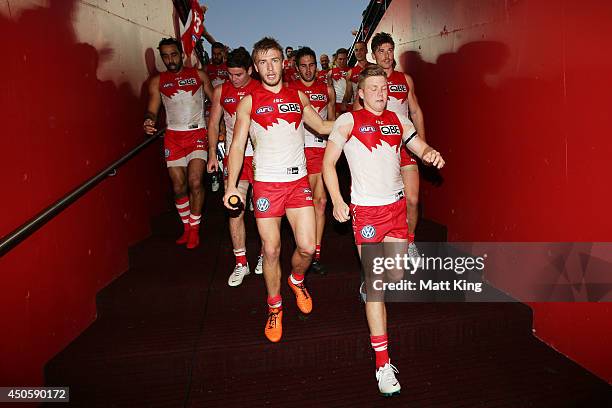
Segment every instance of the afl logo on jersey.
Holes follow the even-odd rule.
[[[262,197],[258,199],[256,203],[257,210],[261,212],[265,212],[269,209],[270,205],[270,203],[268,199],[264,197]]]
[[[376,230],[374,226],[371,225],[367,225],[362,228],[360,233],[361,235],[364,239],[371,239],[375,237],[376,235]]]
[[[401,135],[401,131],[399,126],[397,125],[384,125],[379,127],[382,135]]]
[[[327,100],[326,95],[322,94],[310,94],[310,95],[309,99],[312,101],[321,101],[325,102]]]
[[[274,109],[273,107],[268,105],[269,106],[263,106],[257,109],[255,113],[260,115],[261,114],[265,114],[270,113],[274,111]]]
[[[228,97],[230,98],[225,98],[224,100],[224,104],[236,103],[236,99],[232,97]]]
[[[389,88],[389,92],[397,93],[400,92],[407,92],[407,90],[406,86],[402,84],[397,84],[399,85],[389,85],[388,90]]]
[[[181,86],[196,85],[196,81],[195,78],[187,78],[189,79],[179,80],[178,81],[178,85]]]
[[[359,130],[362,133],[372,133],[376,131],[375,127],[371,125],[364,125],[360,127]]]
[[[280,113],[290,113],[294,112],[297,113],[301,112],[300,105],[296,103],[282,103],[277,105]]]

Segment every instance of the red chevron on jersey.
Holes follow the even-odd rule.
[[[197,71],[197,69],[193,68],[184,67],[179,73],[173,73],[168,71],[160,73],[160,80],[159,87],[160,93],[171,99],[180,92],[190,92],[193,96],[200,88],[202,83]]]
[[[359,75],[361,72],[365,67],[361,67],[360,65],[355,65],[355,66],[351,68],[351,75],[350,79],[353,84],[357,84],[359,79]],[[370,65],[369,62],[366,66]]]
[[[409,91],[409,86],[406,80],[405,74],[401,72],[397,71],[393,71],[390,77],[387,78],[388,86],[388,98],[394,98],[402,103],[403,103],[407,100]]]
[[[329,69],[325,70],[321,70],[317,72],[317,80],[318,80],[324,83],[327,83],[327,75],[329,71]]]
[[[383,147],[383,142],[390,147],[394,148],[397,153],[401,145],[403,128],[396,114],[393,112],[386,110],[379,117],[364,109],[352,112],[354,123],[349,140],[353,137],[357,139],[370,151],[379,147]]]
[[[337,81],[341,79],[346,77],[350,68],[346,67],[347,68],[334,67],[331,71],[331,76],[334,81]]]
[[[275,125],[280,124],[281,119],[289,123],[294,125],[297,130],[302,122],[302,117],[303,107],[300,99],[297,90],[283,87],[279,93],[274,93],[262,87],[254,91],[251,95],[253,99],[252,101],[251,120],[255,122],[265,129],[269,129]]]
[[[231,82],[227,81],[222,85],[220,99],[220,103],[222,107],[229,115],[234,116],[236,112],[237,106],[240,101],[244,96],[249,95],[256,89],[260,87],[261,83],[258,81],[251,79],[243,88],[237,88],[232,85]]]
[[[229,77],[226,64],[224,63],[217,65],[211,63],[206,65],[205,70],[210,80],[213,87],[225,82]]]
[[[288,85],[289,88],[294,89],[301,91],[309,98],[310,104],[314,107],[317,112],[321,112],[327,105],[329,101],[328,94],[327,86],[325,83],[318,81],[314,81],[311,86],[307,86],[300,80],[298,80],[293,82]]]

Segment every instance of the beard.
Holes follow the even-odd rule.
[[[177,64],[169,63],[171,64],[165,64],[168,71],[174,73],[179,72],[183,66],[182,61]]]

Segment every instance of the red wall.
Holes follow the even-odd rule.
[[[442,174],[442,186],[423,183],[421,196],[425,216],[448,225],[450,241],[611,241],[612,218],[608,215],[612,193],[608,160],[612,155],[612,120],[609,97],[612,86],[612,56],[607,28],[612,20],[612,3],[605,0],[572,1],[568,0],[394,0],[377,29],[391,33],[396,41],[397,66],[412,75],[425,117],[428,141],[442,151],[448,163]],[[532,304],[536,336],[608,381],[612,381],[612,307],[608,304]]]
[[[3,40],[0,101],[3,129],[0,135],[3,157],[1,180],[3,209],[0,216],[0,236],[5,234],[106,166],[143,140],[140,124],[144,109],[142,97],[127,84],[99,80],[96,73],[101,57],[94,46],[77,42],[73,22],[76,1],[51,1],[49,7],[33,7],[16,17],[0,14],[0,36]],[[160,145],[154,145],[120,169],[117,176],[105,181],[46,225],[0,260],[1,283],[0,290],[0,386],[42,384],[44,364],[90,324],[96,317],[95,294],[128,268],[127,247],[148,235],[150,216],[161,211],[166,180],[159,153]],[[132,50],[144,56],[145,48]]]

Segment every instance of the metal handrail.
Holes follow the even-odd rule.
[[[3,237],[0,241],[0,258],[8,252],[18,244],[37,230],[71,204],[107,177],[112,176],[116,174],[116,169],[132,158],[149,145],[158,139],[166,130],[162,128],[123,156],[108,166],[103,170],[60,199],[43,210],[16,229]]]
[[[357,41],[363,41],[367,42],[372,35],[373,31],[388,8],[392,0],[385,0],[379,1],[375,0],[371,0],[366,9],[367,12],[363,18],[358,32],[355,37],[349,49],[349,53],[348,58],[350,66],[355,63],[354,54],[354,47]],[[368,30],[366,36],[363,35],[366,24]]]

